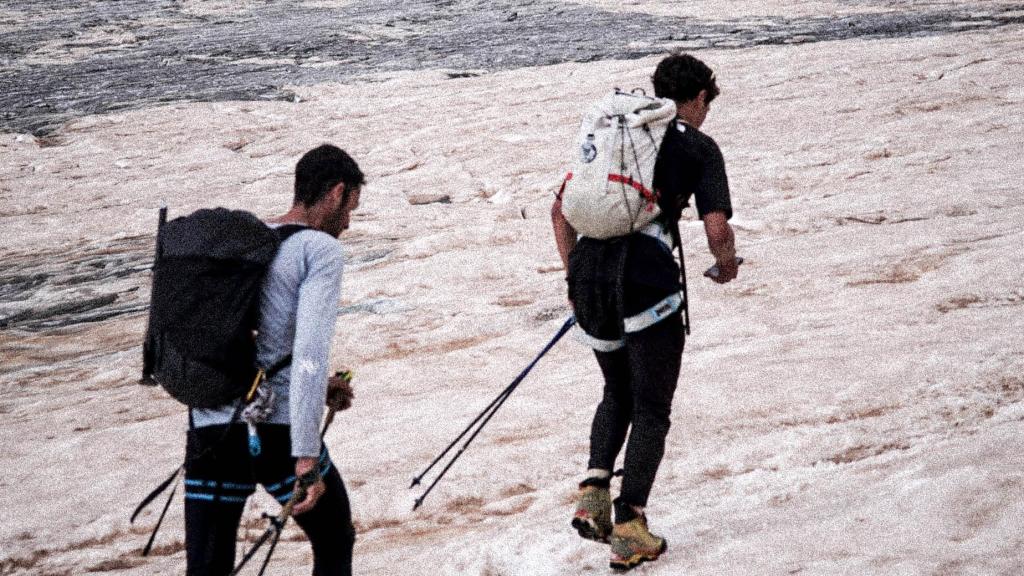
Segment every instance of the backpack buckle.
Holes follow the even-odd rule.
[[[245,397],[245,402],[248,403],[252,401],[259,386],[265,378],[265,372],[263,368],[259,368],[257,372],[252,385]]]

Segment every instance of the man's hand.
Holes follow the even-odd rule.
[[[328,379],[326,399],[326,405],[330,408],[337,411],[342,411],[347,409],[351,406],[354,396],[354,392],[351,385],[351,372],[347,371],[343,371]]]
[[[305,497],[300,501],[296,503],[292,511],[292,515],[298,515],[306,512],[312,509],[326,490],[323,480],[317,476],[316,482],[305,488]],[[298,479],[318,468],[318,458],[310,457],[301,457],[296,460],[295,471]],[[296,480],[294,490],[301,490],[300,480]]]
[[[710,278],[717,283],[722,284],[726,283],[736,278],[738,274],[738,264],[735,258],[733,258],[724,263],[716,263],[719,274]]]

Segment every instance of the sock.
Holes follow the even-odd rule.
[[[605,469],[593,468],[587,470],[585,479],[579,484],[580,489],[587,486],[595,486],[605,488],[609,488],[610,486],[611,472]]]
[[[624,501],[620,498],[614,499],[615,523],[620,524],[628,522],[636,518],[644,515],[644,507],[632,505]]]

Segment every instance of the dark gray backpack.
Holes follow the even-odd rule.
[[[281,243],[289,236],[306,228],[296,225],[272,229],[249,212],[217,208],[200,210],[161,225],[158,235],[147,333],[144,345],[143,382],[160,385],[174,398],[192,408],[208,408],[222,405],[245,395],[253,386],[261,367],[257,366],[254,332],[257,326],[259,298],[263,278]],[[271,366],[262,368],[268,377],[291,363],[290,355]]]

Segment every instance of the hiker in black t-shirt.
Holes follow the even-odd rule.
[[[713,72],[701,61],[689,55],[671,55],[660,62],[652,78],[656,96],[677,102],[677,119],[669,125],[658,153],[653,183],[662,215],[640,233],[602,240],[580,237],[563,216],[560,195],[551,209],[556,243],[567,270],[568,294],[585,341],[593,347],[605,381],[604,394],[593,419],[588,470],[581,485],[573,524],[584,538],[612,543],[612,568],[629,569],[644,561],[656,559],[666,548],[665,540],[648,532],[644,508],[663,454],[685,338],[680,269],[671,251],[679,243],[678,222],[682,211],[693,197],[719,271],[713,281],[726,284],[737,276],[733,230],[728,223],[732,211],[723,157],[716,143],[699,130],[718,91]],[[614,502],[614,525],[609,487],[615,461],[624,444],[626,448],[621,495]]]

